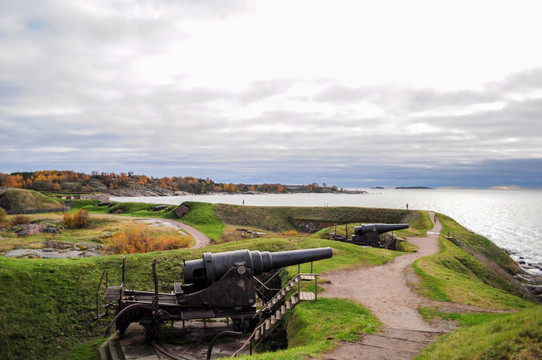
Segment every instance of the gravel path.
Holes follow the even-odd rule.
[[[168,226],[174,227],[180,229],[184,231],[193,237],[195,241],[195,245],[190,248],[201,248],[210,245],[211,239],[207,237],[202,233],[198,230],[191,226],[171,219],[146,218],[140,221],[147,223],[151,225]]]
[[[442,322],[431,324],[424,321],[418,312],[418,308],[433,305],[439,303],[420,296],[411,290],[407,284],[417,280],[410,265],[418,258],[437,253],[439,249],[438,236],[442,227],[438,220],[426,238],[406,238],[410,242],[420,247],[417,252],[399,256],[392,261],[381,266],[366,268],[340,270],[323,273],[320,277],[330,280],[330,284],[324,284],[325,292],[321,293],[324,297],[347,298],[364,304],[381,322],[384,328],[382,333],[373,335],[367,333],[359,343],[343,342],[333,351],[325,355],[323,359],[410,359],[428,344],[444,333],[453,330],[453,324]],[[431,219],[435,215],[430,213]]]
[[[195,241],[195,245],[190,248],[201,248],[210,245],[211,239],[206,236],[198,230],[191,226],[177,221],[172,219],[152,218],[146,218],[129,216],[108,214],[106,215],[92,215],[95,216],[100,216],[117,217],[121,219],[133,219],[150,225],[167,226],[173,227],[184,231],[193,237]]]
[[[195,245],[191,248],[201,248],[210,245],[211,241],[211,239],[206,236],[198,230],[191,226],[183,223],[178,222],[174,220],[165,219],[161,219],[161,220],[170,222],[172,224],[179,227],[188,233],[193,237],[195,241]]]

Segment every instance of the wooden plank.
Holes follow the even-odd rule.
[[[313,292],[302,292],[298,295],[300,296],[300,300],[307,301],[314,300],[315,298],[315,296]]]
[[[106,301],[117,300],[120,298],[121,292],[121,286],[112,286],[108,288],[104,296],[103,300]]]

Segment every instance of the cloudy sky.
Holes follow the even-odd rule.
[[[344,187],[405,186],[454,186],[477,187],[505,186],[542,187],[542,3],[538,1],[385,1],[280,1],[207,1],[203,0],[99,1],[0,0],[0,172],[55,170],[132,172],[156,176],[197,176],[224,182],[261,183],[265,182],[334,184]]]

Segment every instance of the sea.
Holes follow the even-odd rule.
[[[298,193],[294,194],[225,194],[149,197],[111,197],[111,200],[121,202],[144,202],[156,204],[180,204],[186,201],[254,206],[290,206],[309,207],[322,206],[335,207],[342,206],[405,209],[416,210],[429,210],[444,214],[454,219],[467,229],[486,237],[498,246],[508,251],[515,261],[524,261],[533,265],[531,272],[542,274],[535,266],[542,267],[542,190],[524,189],[503,190],[496,189],[370,189],[350,189],[368,192],[363,194]]]

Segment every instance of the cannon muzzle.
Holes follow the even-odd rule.
[[[360,236],[372,231],[376,232],[380,234],[396,230],[405,229],[409,227],[409,224],[371,224],[367,225],[355,226],[355,235]]]
[[[284,267],[333,257],[332,256],[332,249],[328,247],[326,248],[318,248],[277,252],[240,250],[214,254],[209,252],[203,254],[203,259],[187,261],[182,264],[184,280],[186,284],[195,283],[204,283],[211,284],[219,279],[231,268],[240,265],[244,265],[248,268],[252,269],[254,275],[259,275],[265,272]]]

